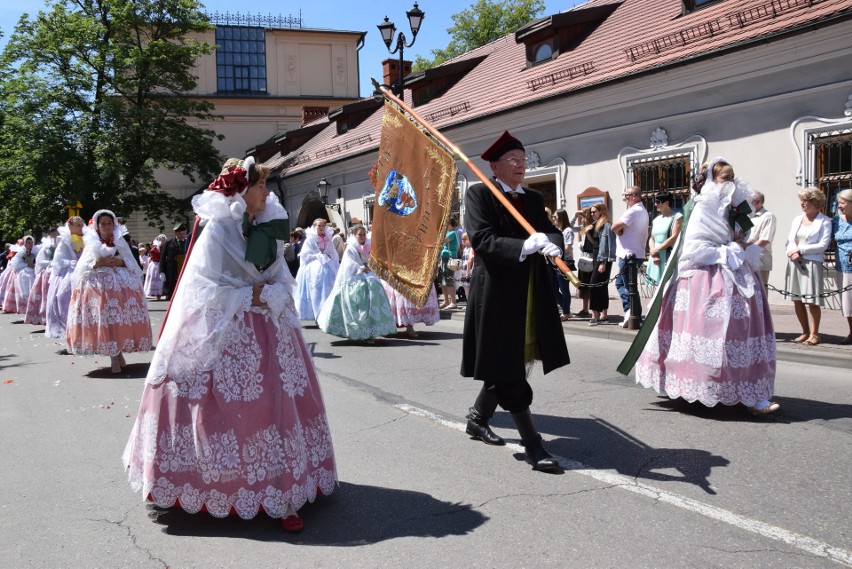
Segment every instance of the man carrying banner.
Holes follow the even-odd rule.
[[[480,156],[489,162],[499,189],[505,192],[514,206],[537,232],[530,236],[484,184],[473,185],[466,191],[464,224],[477,259],[472,276],[465,321],[461,375],[484,382],[482,388],[468,414],[467,434],[488,444],[503,445],[505,441],[491,430],[488,423],[498,405],[510,412],[520,434],[527,460],[535,470],[551,472],[559,468],[558,462],[544,449],[541,436],[534,425],[530,410],[533,393],[527,378],[535,360],[541,360],[545,374],[570,362],[552,287],[552,277],[545,256],[561,256],[562,234],[552,224],[545,211],[542,195],[537,191],[522,187],[527,161],[522,143],[506,132]]]

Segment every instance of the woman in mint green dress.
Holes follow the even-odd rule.
[[[387,295],[381,282],[366,266],[370,256],[370,244],[363,226],[356,226],[350,229],[350,233],[331,294],[323,305],[317,320],[320,329],[325,333],[354,340],[367,340],[396,333],[396,324]]]
[[[646,270],[646,276],[651,280],[654,287],[661,281],[668,257],[680,233],[682,222],[682,214],[672,209],[673,195],[669,192],[663,191],[656,194],[654,198],[654,203],[657,214],[653,219],[649,241],[649,258]]]

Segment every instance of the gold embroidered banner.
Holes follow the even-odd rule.
[[[422,307],[428,299],[434,280],[456,186],[456,169],[453,157],[423,132],[395,107],[386,102],[382,126],[377,169],[377,190],[375,195],[369,267],[378,275],[418,307]]]

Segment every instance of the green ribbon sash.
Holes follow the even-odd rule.
[[[255,225],[251,224],[248,213],[244,213],[242,227],[243,234],[247,240],[245,260],[252,263],[261,271],[270,266],[275,260],[277,256],[277,240],[289,240],[289,219],[276,219]]]
[[[732,230],[736,231],[736,224],[738,224],[743,232],[750,230],[753,226],[753,223],[748,215],[752,210],[749,204],[745,200],[736,206],[731,206],[728,215],[728,221]]]

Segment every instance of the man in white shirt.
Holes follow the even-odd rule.
[[[638,292],[637,274],[636,269],[645,257],[645,248],[648,238],[649,214],[641,199],[641,192],[639,186],[630,186],[625,189],[622,198],[626,203],[627,209],[620,219],[612,224],[612,230],[616,235],[616,254],[619,270],[615,283],[621,299],[625,316],[622,326],[627,327],[629,317],[641,318],[642,307]],[[631,314],[631,297],[633,297],[633,313]],[[628,279],[628,270],[632,271],[632,277]],[[638,328],[638,320],[635,327]]]
[[[753,211],[750,216],[754,224],[749,233],[748,242],[756,244],[763,249],[760,260],[759,270],[764,286],[768,285],[768,280],[769,274],[772,268],[772,258],[771,243],[774,238],[776,227],[776,219],[774,215],[766,210],[764,206],[765,195],[760,192],[755,192],[751,203]]]

